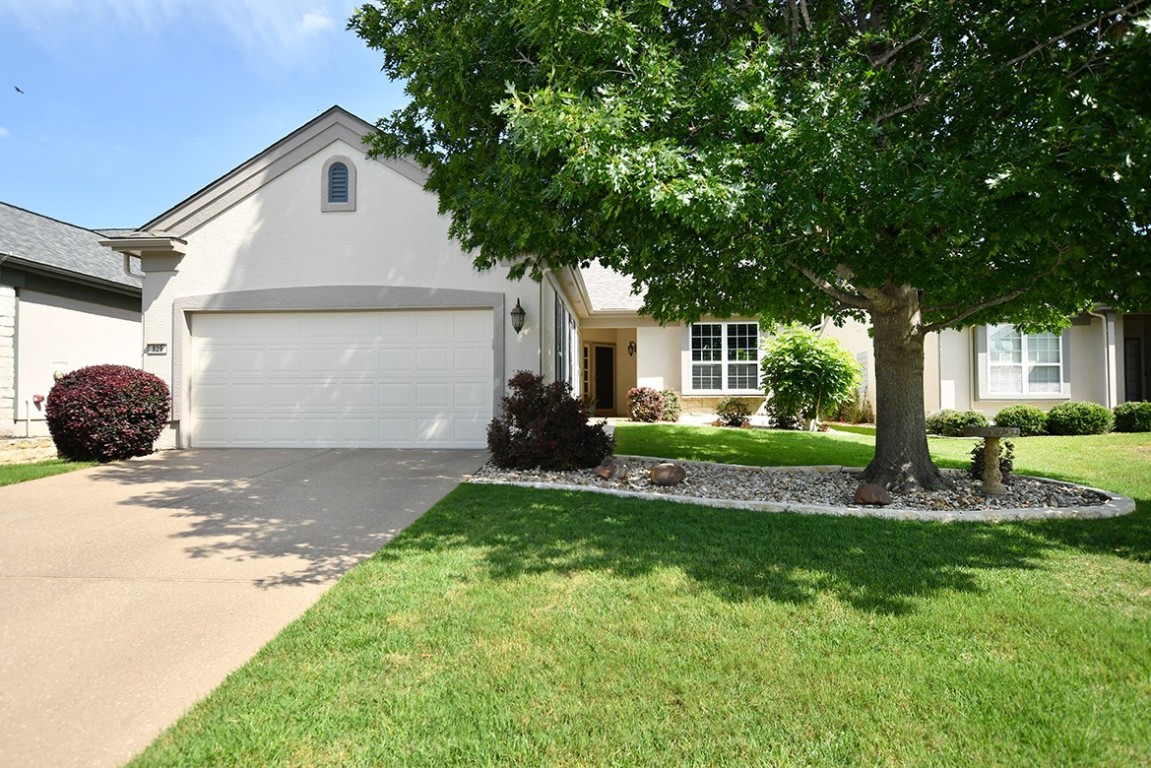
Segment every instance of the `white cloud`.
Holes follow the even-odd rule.
[[[7,129],[0,125],[0,140],[2,140],[10,137],[10,133]]]
[[[345,0],[36,0],[0,0],[0,27],[7,16],[33,34],[45,45],[59,44],[69,29],[77,35],[101,34],[111,30],[150,35],[182,34],[190,22],[217,28],[248,57],[254,60],[291,64],[323,37],[342,30],[355,5]]]

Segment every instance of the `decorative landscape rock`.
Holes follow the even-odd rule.
[[[1065,508],[1079,510],[1074,516],[1084,518],[1113,516],[1133,511],[1134,505],[1128,498],[1131,507],[1117,513],[1103,505],[1107,497],[1092,489],[1017,475],[1007,494],[1000,496],[982,494],[979,483],[958,470],[944,470],[954,488],[894,494],[891,506],[853,504],[854,494],[859,485],[858,469],[834,467],[802,468],[772,468],[740,467],[694,462],[682,462],[691,472],[692,482],[673,486],[659,486],[652,480],[651,469],[663,461],[644,457],[618,457],[614,459],[621,468],[611,484],[605,484],[592,469],[567,471],[537,470],[502,470],[489,463],[473,476],[474,482],[511,482],[543,487],[555,485],[619,490],[691,499],[723,499],[738,503],[768,503],[829,506],[834,514],[835,508],[891,512],[921,512],[926,515],[942,515],[950,519],[1002,519],[998,510],[1029,509],[1046,517],[1052,509]]]
[[[605,481],[610,480],[615,476],[617,469],[617,465],[613,459],[609,457],[602,462],[595,470],[595,473],[598,478]]]
[[[658,464],[652,468],[650,473],[652,481],[655,485],[665,487],[672,486],[676,486],[683,482],[686,476],[686,472],[684,468],[677,464],[668,462]]]
[[[885,487],[870,483],[862,483],[856,490],[854,497],[854,503],[862,505],[879,505],[884,506],[892,504],[893,500],[891,493]]]

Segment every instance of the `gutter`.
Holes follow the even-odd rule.
[[[1104,403],[1107,408],[1115,408],[1117,396],[1113,395],[1113,377],[1115,366],[1115,357],[1113,350],[1108,314],[1114,313],[1100,313],[1088,308],[1085,313],[1102,321],[1102,325],[1104,344],[1104,366],[1105,382]]]

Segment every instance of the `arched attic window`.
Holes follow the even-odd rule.
[[[347,157],[335,156],[328,159],[323,167],[321,211],[354,211],[356,207],[356,171],[355,166]]]

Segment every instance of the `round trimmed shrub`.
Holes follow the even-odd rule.
[[[571,386],[565,381],[556,381],[544,386],[542,377],[529,371],[519,371],[507,382],[511,393],[503,398],[503,413],[489,424],[487,435],[492,464],[504,469],[532,469],[567,470],[595,466],[612,453],[615,440],[605,432],[605,423],[592,424],[588,422],[589,410],[587,402],[571,395]]]
[[[716,414],[723,423],[728,426],[741,426],[746,419],[752,414],[752,407],[743,399],[738,397],[730,396],[720,400],[716,406]]]
[[[1008,427],[1014,427],[1020,429],[1020,436],[1032,436],[1045,434],[1047,427],[1047,414],[1041,409],[1035,406],[1023,404],[1017,404],[1002,409],[995,418],[995,426]]]
[[[663,413],[659,420],[665,422],[677,422],[682,414],[682,405],[678,397],[674,391],[670,390],[663,390],[660,394],[663,396],[665,405]]]
[[[45,411],[49,430],[60,455],[70,460],[109,462],[153,453],[155,441],[168,422],[171,402],[169,390],[164,381],[154,375],[135,368],[119,365],[96,365],[78,369],[65,375],[57,381],[48,394]]]
[[[988,426],[988,421],[982,413],[971,410],[960,411],[952,409],[945,409],[935,414],[929,415],[926,419],[926,429],[928,433],[951,437],[958,437],[963,436],[963,429],[968,426]]]
[[[1082,435],[1103,434],[1109,432],[1114,424],[1114,416],[1111,410],[1100,404],[1082,401],[1072,401],[1058,404],[1049,411],[1047,417],[1047,429],[1051,435]]]
[[[631,388],[627,393],[631,420],[642,422],[656,422],[662,419],[666,406],[666,400],[662,393],[652,388],[646,387]]]
[[[1113,429],[1117,432],[1151,432],[1151,401],[1133,401],[1121,404],[1115,407],[1114,412],[1115,421]]]

